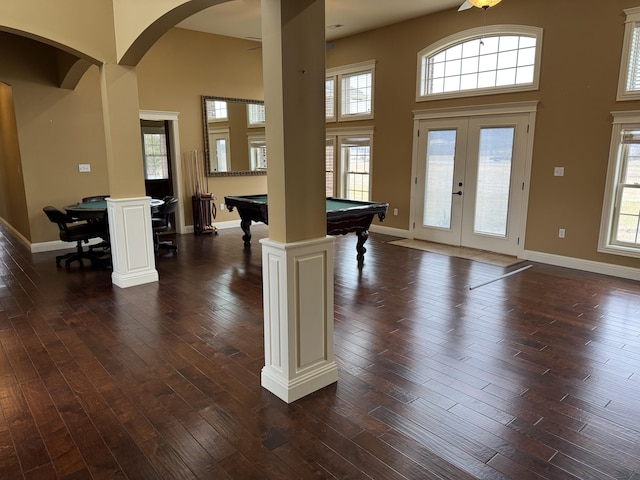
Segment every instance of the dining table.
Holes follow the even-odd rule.
[[[104,230],[105,234],[100,243],[91,245],[89,249],[93,252],[99,249],[104,253],[95,264],[106,266],[111,266],[110,238],[108,234],[109,230],[107,215],[107,200],[94,200],[92,201],[80,202],[64,207],[67,214],[75,219],[90,222],[104,222]],[[165,202],[160,199],[151,198],[150,203],[152,213],[158,210]]]
[[[66,206],[65,209],[68,215],[80,220],[106,220],[107,216],[107,204],[106,200],[97,200],[99,201],[80,202]],[[152,198],[150,202],[152,213],[164,204],[164,200]]]

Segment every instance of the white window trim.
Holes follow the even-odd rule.
[[[624,101],[640,99],[640,91],[627,91],[627,80],[629,72],[631,47],[632,45],[633,33],[636,23],[640,22],[640,6],[635,8],[625,9],[624,12],[626,16],[624,37],[621,60],[617,96],[617,101]]]
[[[368,175],[369,179],[369,192],[371,193],[372,189],[373,167],[374,147],[373,149],[374,135],[374,127],[368,127],[354,128],[344,127],[342,128],[328,128],[326,131],[326,138],[331,137],[335,138],[334,147],[334,196],[345,198],[345,193],[346,185],[344,185],[344,179],[345,167],[341,158],[341,140],[344,137],[359,136],[370,136],[370,155],[369,164],[370,166]]]
[[[598,248],[598,252],[631,257],[640,258],[640,247],[636,247],[614,244],[611,242],[612,230],[614,223],[615,197],[616,187],[620,173],[618,160],[620,148],[620,141],[622,130],[631,128],[640,130],[640,111],[625,111],[621,112],[611,112],[613,119],[613,123],[610,149],[601,221]]]
[[[417,58],[416,81],[416,101],[420,102],[452,98],[458,98],[485,95],[501,94],[505,93],[538,90],[541,66],[543,32],[542,28],[530,26],[505,24],[474,28],[453,34],[430,45],[418,52]],[[533,83],[527,84],[484,88],[425,95],[421,95],[422,61],[423,57],[463,42],[477,38],[495,35],[511,34],[536,36],[536,51]]]
[[[251,155],[252,151],[252,142],[263,142],[266,149],[266,137],[265,132],[257,133],[252,132],[247,134],[247,142],[248,150],[250,165],[250,169],[260,171],[265,169],[260,168],[256,165],[254,160]],[[268,162],[268,156],[267,158],[267,164]]]
[[[266,114],[265,117],[265,121],[263,121],[252,123],[251,120],[251,115],[250,113],[252,105],[261,105],[264,110],[264,104],[254,103],[247,103],[246,106],[247,128],[264,128],[266,124]]]
[[[326,122],[337,122],[337,113],[336,115],[337,110],[336,85],[337,80],[335,76],[327,75],[325,78],[325,98],[326,96],[326,83],[329,79],[333,81],[333,88],[334,92],[333,99],[333,116],[326,116],[326,97],[325,100],[325,116]]]
[[[326,122],[337,122],[356,121],[370,119],[374,119],[375,91],[375,72],[376,60],[370,60],[339,67],[334,67],[326,70],[326,79],[334,77],[334,117],[330,118],[326,118]],[[341,100],[342,96],[342,76],[357,73],[364,73],[371,70],[372,77],[371,114],[343,115],[343,109]]]

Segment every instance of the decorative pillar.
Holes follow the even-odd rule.
[[[150,196],[124,199],[107,198],[107,207],[109,223],[112,264],[112,283],[122,288],[158,281],[158,274],[155,268],[155,254],[151,224],[151,217]]]
[[[265,365],[262,371],[262,386],[288,403],[337,381],[337,370],[333,353],[333,237],[284,244],[266,239],[261,240],[263,251],[264,322],[265,334]]]
[[[150,198],[146,196],[145,189],[140,129],[137,75],[134,67],[107,64],[101,66],[100,71],[101,91],[105,134],[110,197],[107,202],[113,270],[112,275],[112,282],[119,287],[127,287],[157,281],[158,275],[155,265],[151,221]]]
[[[268,159],[267,173],[269,220],[269,238],[262,241],[265,330],[265,365],[262,371],[262,386],[287,402],[291,402],[337,381],[338,375],[333,353],[333,238],[326,235],[325,166],[325,0],[262,0],[262,41]]]

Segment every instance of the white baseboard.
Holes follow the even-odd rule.
[[[371,225],[369,231],[371,232],[383,234],[405,238],[412,238],[410,230],[399,229],[391,227],[387,227],[383,225],[373,224],[375,225]]]
[[[562,256],[540,252],[524,250],[520,258],[527,260],[568,268],[634,280],[640,280],[640,269],[575,258]]]
[[[25,247],[29,249],[31,248],[31,242],[18,231],[8,222],[2,217],[0,217],[0,222],[1,222],[8,228],[12,231],[12,232]]]
[[[75,249],[76,245],[75,242],[66,242],[59,240],[54,241],[42,242],[35,243],[31,243],[26,247],[30,248],[31,253],[39,253],[51,251],[64,250],[71,249]],[[91,240],[87,243],[83,243],[83,246],[88,246],[100,243],[102,242],[102,239],[96,238]]]
[[[212,225],[216,227],[218,229],[224,229],[240,227],[240,220],[232,220],[230,221],[218,222],[214,222]]]

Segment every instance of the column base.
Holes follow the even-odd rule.
[[[262,386],[286,402],[292,402],[337,381],[338,377],[333,351],[333,315],[334,307],[333,284],[333,264],[334,238],[326,237],[285,244],[267,239],[260,240],[263,247],[263,286],[264,308],[265,362],[261,377]]]
[[[151,225],[151,216],[150,197],[138,197],[140,198],[117,199],[107,198],[107,205],[109,225],[112,262],[112,281],[114,285],[124,288],[158,281],[158,273],[155,267],[155,253],[153,245],[153,235]]]

